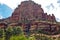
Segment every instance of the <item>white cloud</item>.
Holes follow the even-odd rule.
[[[60,22],[60,19],[58,18],[56,18],[57,22]]]
[[[0,15],[0,19],[4,18],[2,17],[4,16]]]
[[[21,0],[0,0],[0,3],[3,3],[7,5],[13,9],[14,9],[18,6],[17,5],[21,3]],[[23,1],[24,0],[22,0],[22,1]]]
[[[55,17],[60,19],[60,8],[58,3],[56,2],[59,0],[34,0],[36,3],[41,4],[43,9],[45,10],[43,11],[49,13],[47,14],[52,14],[52,12],[55,16]],[[45,8],[50,5],[49,9]],[[54,8],[53,9],[52,5],[49,4],[53,4]]]
[[[58,3],[56,2],[59,0],[32,0],[35,2],[42,5],[42,8],[45,10],[43,11],[49,13],[47,14],[52,14],[53,13],[56,17],[60,19],[60,8]],[[7,5],[13,9],[14,9],[18,6],[17,5],[21,3],[21,1],[25,1],[23,0],[0,0],[0,3],[3,3]],[[46,7],[49,6],[50,5],[50,6],[48,10]],[[53,4],[54,8],[53,7],[49,4]]]

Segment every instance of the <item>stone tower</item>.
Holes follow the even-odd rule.
[[[11,20],[16,22],[19,21],[23,20],[24,22],[25,18],[27,20],[42,20],[46,21],[44,20],[51,21],[56,21],[55,18],[55,16],[53,14],[52,16],[45,14],[43,8],[42,10],[41,5],[37,4],[34,2],[30,0],[28,1],[24,1],[20,3],[22,4],[18,5],[18,6],[14,11],[12,14],[11,19]]]
[[[21,3],[21,5],[18,6],[13,13],[11,18],[14,21],[15,20],[15,21],[18,21],[18,20],[24,20],[24,19],[27,19],[27,20],[35,20],[38,17],[39,18],[41,16],[42,17],[42,14],[44,13],[43,9],[41,8],[41,5],[39,5],[33,2],[33,1],[25,1]],[[38,16],[39,16],[39,17]]]
[[[22,1],[20,5],[18,5],[18,7],[16,8],[12,14],[11,17],[5,19],[0,20],[0,27],[5,27],[7,24],[8,26],[21,26],[23,29],[24,32],[26,32],[27,31],[28,32],[28,31],[31,31],[33,33],[33,31],[35,31],[38,30],[39,31],[39,30],[43,30],[44,32],[51,33],[51,34],[53,33],[53,34],[56,33],[56,31],[58,31],[59,30],[60,24],[56,23],[56,20],[54,14],[52,14],[52,16],[51,15],[47,15],[47,13],[44,13],[44,11],[43,8],[41,7],[41,5],[37,4],[34,1],[31,1],[31,0],[28,1],[23,1],[23,2]],[[41,29],[42,27],[43,29]],[[3,24],[1,25],[1,24]],[[51,33],[51,32],[53,32]],[[47,31],[46,30],[47,30]]]

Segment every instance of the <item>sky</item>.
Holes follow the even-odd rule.
[[[11,16],[13,10],[11,8],[4,4],[0,4],[0,19],[9,17],[10,16]]]
[[[52,14],[54,14],[57,19],[59,19],[60,19],[60,0],[31,0],[37,3],[42,5],[42,9],[43,8],[45,13]],[[24,0],[0,0],[0,4],[2,4],[0,6],[4,4],[11,8],[9,12],[10,12],[9,15],[6,15],[6,13],[1,13],[0,11],[0,19],[3,18],[10,16],[15,8],[23,1],[26,1]],[[1,15],[4,14],[6,16]],[[8,10],[7,8],[6,12]],[[2,8],[3,10],[3,5]],[[60,20],[57,20],[59,21],[60,21]],[[29,0],[27,0],[27,1],[28,1]],[[0,9],[1,9],[1,8],[0,7]]]

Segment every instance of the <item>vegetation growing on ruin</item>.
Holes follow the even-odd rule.
[[[56,39],[56,38],[49,37],[39,33],[40,34],[32,35],[24,35],[24,33],[21,27],[17,26],[18,27],[8,27],[5,29],[0,29],[0,40],[52,40]],[[59,40],[60,40],[60,37],[57,38]]]

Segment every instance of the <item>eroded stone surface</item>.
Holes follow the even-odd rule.
[[[11,26],[21,26],[22,27],[24,32],[29,32],[30,30],[33,34],[34,32],[34,31],[39,30],[43,29],[42,30],[51,34],[53,34],[57,32],[60,28],[60,25],[58,24],[57,23],[54,15],[53,13],[51,17],[51,15],[47,15],[47,13],[44,13],[44,11],[41,6],[41,5],[34,3],[36,2],[30,1],[23,1],[23,3],[22,1],[20,5],[18,5],[18,6],[14,11],[11,16],[12,17],[8,17],[10,18],[0,20],[0,22],[1,22],[3,23],[2,26],[1,23],[0,24],[0,27],[5,26],[3,25],[7,26],[5,25]],[[6,25],[4,24],[3,22],[8,23]]]

